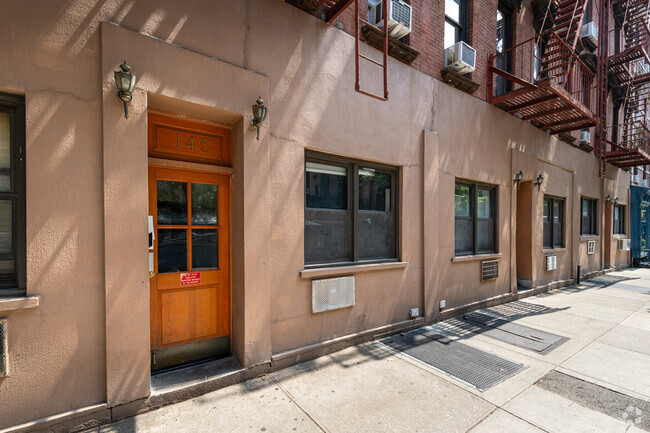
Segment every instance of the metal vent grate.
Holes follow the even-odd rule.
[[[546,261],[546,270],[549,271],[556,270],[557,266],[557,259],[556,255],[547,255],[546,257],[545,255]]]
[[[481,262],[481,281],[484,281],[498,278],[498,260],[486,260]]]
[[[354,276],[316,280],[312,280],[312,312],[315,313],[337,309],[351,306],[355,304],[355,280]]]
[[[0,319],[0,377],[4,377],[8,375],[8,341],[7,334],[7,319]]]
[[[587,254],[594,254],[595,252],[595,240],[589,240],[587,243]]]
[[[411,27],[411,8],[404,3],[398,0],[392,0],[392,14],[391,19],[395,21],[404,25],[409,28]]]
[[[467,64],[473,66],[471,67],[475,67],[475,62],[476,52],[473,48],[466,44],[462,44],[461,53],[461,60]]]

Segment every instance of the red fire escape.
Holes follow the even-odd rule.
[[[597,96],[595,79],[596,75],[580,58],[576,53],[576,47],[581,36],[585,7],[588,0],[550,0],[548,5],[541,28],[551,27],[537,36],[496,54],[489,56],[487,82],[488,102],[552,134],[557,134],[579,130],[595,126],[597,122]]]
[[[623,119],[606,127],[607,123],[602,122],[598,151],[603,160],[622,168],[626,168],[650,164],[650,123],[648,116],[650,101],[650,43],[650,31],[648,27],[650,16],[650,2],[646,0],[619,0],[619,6],[616,18],[621,24],[611,31],[610,39],[623,41],[623,46],[617,46],[614,53],[604,59],[609,75],[622,97]]]

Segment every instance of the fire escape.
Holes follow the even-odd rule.
[[[648,118],[648,110],[650,103],[650,44],[650,31],[648,27],[650,16],[650,2],[646,0],[619,0],[615,18],[619,24],[611,33],[610,39],[623,42],[623,46],[618,42],[613,54],[604,59],[610,78],[614,83],[613,89],[615,94],[621,95],[615,103],[615,107],[623,107],[623,118],[618,123],[616,115],[611,125],[606,127],[603,121],[598,149],[603,160],[621,168],[626,168],[650,164],[650,122]]]
[[[588,0],[552,0],[547,3],[540,34],[499,53],[489,56],[487,82],[488,102],[521,119],[528,121],[535,126],[552,134],[560,134],[592,127],[597,124],[597,93],[595,72],[586,65],[576,53],[576,48],[581,37],[584,12]]]

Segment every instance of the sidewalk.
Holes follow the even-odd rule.
[[[520,305],[530,309],[530,313],[513,316],[511,322],[566,337],[563,342],[544,354],[498,340],[485,333],[461,332],[449,320],[420,331],[444,334],[449,339],[521,364],[526,368],[483,392],[381,342],[374,342],[351,348],[196,398],[92,430],[96,432],[442,432],[502,433],[579,432],[622,432],[639,433],[650,430],[650,269],[631,269],[608,274],[583,284],[524,299]]]

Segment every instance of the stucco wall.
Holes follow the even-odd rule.
[[[380,102],[354,92],[354,38],[281,1],[137,2],[119,0],[40,3],[0,0],[2,15],[1,36],[0,90],[25,94],[27,117],[27,294],[42,296],[39,309],[9,313],[11,377],[0,379],[0,428],[100,402],[116,405],[149,395],[149,333],[146,240],[146,111],[152,107],[233,127],[232,253],[233,257],[233,352],[246,367],[270,362],[271,354],[409,319],[409,309],[417,306],[429,321],[438,317],[438,300],[446,299],[448,309],[516,289],[516,188],[511,179],[520,168],[529,182],[542,172],[546,180],[539,190],[531,188],[531,227],[541,228],[541,200],[545,193],[566,197],[566,251],[558,254],[558,271],[544,272],[540,231],[531,230],[532,274],[537,284],[572,278],[577,263],[587,270],[600,270],[604,262],[599,241],[594,256],[586,256],[586,243],[579,240],[579,196],[599,197],[601,225],[605,188],[628,200],[629,175],[610,167],[607,187],[598,177],[598,161],[522,121],[390,58],[389,63],[389,102]],[[311,314],[310,280],[298,276],[304,265],[304,153],[306,148],[400,166],[400,259],[408,264],[402,268],[356,274],[356,306],[327,313]],[[454,184],[456,177],[498,185],[499,278],[480,284],[479,261],[454,262]],[[126,58],[139,79],[129,119],[125,119],[115,94],[112,72]],[[257,142],[249,108],[261,94],[270,110]],[[366,69],[363,76],[369,87],[382,82],[379,73]],[[617,265],[626,263],[626,253],[615,252]]]

